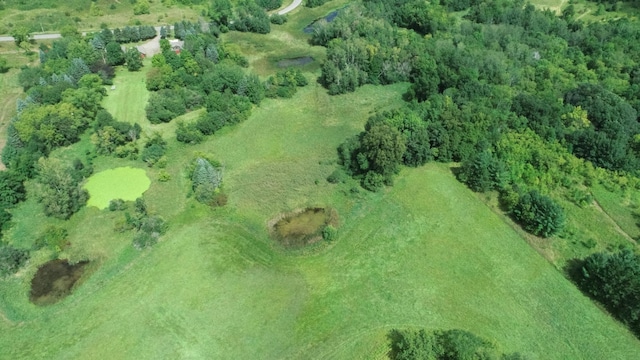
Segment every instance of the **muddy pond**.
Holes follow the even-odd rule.
[[[327,225],[337,226],[338,219],[336,211],[328,208],[314,207],[301,209],[274,219],[275,223],[272,227],[272,234],[281,244],[287,247],[300,247],[317,241],[322,239],[322,231]]]
[[[74,286],[84,273],[89,262],[87,261],[82,261],[75,264],[69,264],[68,260],[56,259],[48,262],[40,266],[31,282],[31,287],[30,298],[31,302],[37,305],[48,305],[59,301],[71,293]]]

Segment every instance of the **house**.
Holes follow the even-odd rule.
[[[147,52],[144,46],[137,46],[136,48],[140,54],[140,58],[142,59],[146,58],[147,54]]]
[[[173,51],[177,54],[180,54],[181,50],[182,50],[184,45],[184,41],[176,39],[170,39],[169,42]]]

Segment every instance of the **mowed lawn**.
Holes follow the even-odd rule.
[[[324,179],[335,167],[335,145],[359,131],[372,111],[397,105],[405,85],[390,87],[365,87],[350,95],[329,97],[312,83],[290,100],[266,100],[246,122],[222,131],[196,148],[170,142],[168,171],[173,179],[162,185],[154,181],[144,196],[151,209],[169,220],[169,231],[154,248],[140,252],[126,245],[128,235],[108,232],[116,214],[89,207],[72,219],[77,228],[71,236],[72,247],[89,247],[93,241],[102,245],[103,253],[91,275],[70,297],[53,306],[39,308],[27,302],[28,278],[24,273],[3,283],[0,294],[6,319],[0,318],[0,358],[29,359],[385,359],[386,334],[391,328],[466,329],[500,344],[505,351],[517,351],[536,359],[635,359],[640,352],[640,342],[586,298],[471,192],[456,180],[447,165],[433,163],[418,169],[403,169],[394,187],[378,194],[349,195],[348,187],[327,184]],[[288,252],[272,244],[267,234],[267,221],[281,212],[314,204],[336,207],[342,220],[338,238],[333,244],[305,254]],[[224,187],[230,198],[226,208],[211,210],[187,198],[188,181],[184,177],[185,166],[198,150],[212,153],[225,167]]]
[[[133,123],[139,123],[143,128],[149,123],[146,117],[145,108],[149,97],[149,93],[146,88],[146,74],[151,67],[150,61],[146,60],[143,67],[140,71],[134,72],[127,71],[125,67],[119,67],[116,72],[113,87],[107,85],[107,96],[103,102],[103,107],[107,109],[117,121]]]

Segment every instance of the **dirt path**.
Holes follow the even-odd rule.
[[[601,206],[597,201],[598,200],[594,200],[594,205],[597,210],[601,212],[606,219],[611,223],[613,224],[615,230],[624,237],[635,246],[639,244],[627,233],[621,228],[618,224]]]
[[[288,13],[292,11],[298,7],[302,2],[302,0],[294,0],[290,5],[279,11],[278,12],[279,15],[283,15]]]
[[[585,12],[576,18],[576,20],[579,20],[591,12],[591,10],[589,9],[587,9],[586,12]]]

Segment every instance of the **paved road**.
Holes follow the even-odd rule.
[[[50,34],[36,34],[32,36],[32,39],[37,40],[55,39],[63,37],[58,33],[52,33]],[[0,36],[0,42],[13,42],[14,38],[10,36]],[[156,33],[160,34],[160,27],[155,27],[156,31]],[[84,36],[88,33],[84,32],[81,34]],[[170,27],[173,28],[173,26]],[[95,30],[98,31],[100,30]]]
[[[290,5],[283,9],[279,11],[278,12],[279,15],[283,15],[288,13],[292,11],[298,7],[302,2],[302,0],[294,0]]]

